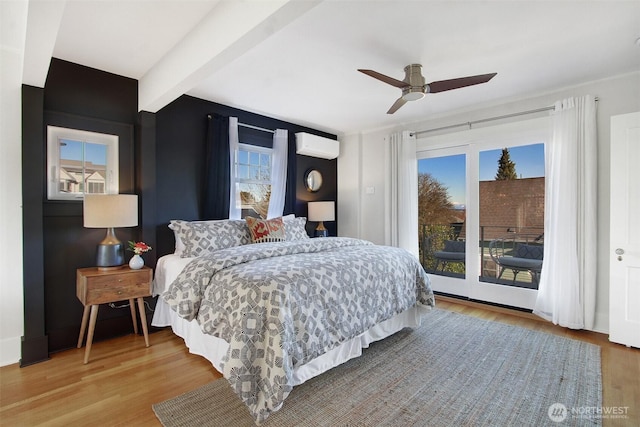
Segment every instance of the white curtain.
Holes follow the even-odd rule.
[[[241,209],[238,197],[237,185],[235,181],[235,156],[239,147],[238,126],[238,121],[237,117],[229,117],[229,137],[230,159],[230,179],[229,210],[229,219],[241,219]]]
[[[556,324],[573,329],[593,328],[595,315],[597,235],[596,231],[597,161],[596,104],[594,96],[587,95],[579,98],[571,98],[556,102],[553,114],[553,138],[545,148],[546,181],[544,259],[534,313]]]
[[[273,138],[272,163],[271,178],[271,191],[267,218],[272,218],[282,216],[284,209],[286,190],[287,167],[288,145],[288,130],[276,129]]]
[[[396,133],[389,136],[389,157],[390,161],[388,182],[390,191],[390,197],[388,205],[388,219],[389,231],[386,236],[387,245],[404,248],[418,257],[419,253],[418,244],[418,206],[416,140],[415,135],[408,130],[401,133]]]

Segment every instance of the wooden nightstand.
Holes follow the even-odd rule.
[[[84,309],[77,348],[82,348],[83,339],[89,317],[89,311],[91,312],[84,359],[84,364],[88,363],[95,327],[99,304],[125,300],[129,301],[134,330],[134,334],[138,332],[134,299],[137,299],[146,347],[149,347],[148,331],[143,297],[151,296],[152,269],[146,266],[139,270],[133,270],[126,266],[120,269],[108,270],[101,270],[95,267],[77,269],[76,295],[84,306]]]

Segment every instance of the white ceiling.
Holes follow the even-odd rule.
[[[41,40],[56,40],[48,54],[54,57],[140,80],[140,108],[155,112],[182,93],[334,133],[345,134],[413,122],[505,99],[525,97],[611,76],[640,70],[640,1],[376,1],[372,0],[324,1],[273,0],[259,1],[215,0],[183,1],[172,0],[74,1],[60,2],[59,27],[39,36]],[[497,77],[485,84],[434,94],[407,104],[392,116],[385,113],[400,94],[400,90],[355,71],[365,67],[402,80],[405,64],[420,63],[427,82],[497,71]],[[31,0],[29,12],[38,10],[40,2]],[[27,34],[38,31],[30,17]]]

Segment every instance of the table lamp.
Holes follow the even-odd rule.
[[[119,268],[124,264],[124,244],[116,237],[114,227],[134,227],[138,225],[138,196],[127,194],[85,194],[83,206],[84,228],[107,228],[106,237],[97,245],[96,266],[102,270],[107,270]]]
[[[317,221],[318,225],[315,231],[315,237],[328,237],[328,230],[324,226],[323,221],[335,221],[335,202],[331,201],[321,201],[319,202],[308,202],[308,219],[311,221]]]

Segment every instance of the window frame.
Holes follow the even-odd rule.
[[[236,188],[236,201],[239,205],[239,210],[248,209],[248,207],[243,205],[242,202],[240,187],[242,184],[255,185],[266,185],[271,186],[271,176],[273,169],[273,148],[250,144],[242,142],[238,144],[238,148],[234,154],[234,158],[232,188]],[[269,157],[269,180],[264,180],[239,177],[239,173],[240,161],[239,156],[241,150],[249,153],[257,153],[260,155],[267,154]],[[250,167],[249,163],[245,166]]]
[[[119,191],[119,135],[101,133],[63,127],[47,125],[47,200],[82,200],[87,189],[84,185],[81,192],[67,193],[60,190],[58,173],[61,168],[60,149],[60,140],[65,139],[80,142],[83,144],[89,143],[102,145],[106,146],[105,185],[103,194],[117,194]],[[84,159],[82,159],[84,169]]]
[[[490,126],[423,137],[416,140],[416,160],[458,154],[466,154],[466,241],[471,242],[479,242],[479,231],[479,156],[481,151],[509,147],[522,146],[548,142],[552,136],[552,127],[551,116],[543,117]],[[435,291],[483,301],[528,309],[532,309],[535,304],[537,290],[503,285],[481,281],[478,274],[470,273],[480,271],[479,251],[476,244],[467,246],[466,255],[466,277],[462,279],[436,275],[432,275],[432,286]]]

